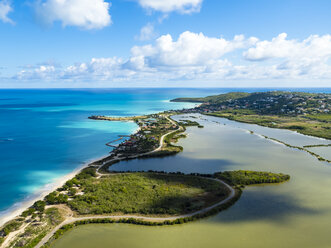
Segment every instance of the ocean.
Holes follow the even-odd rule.
[[[88,120],[90,115],[130,116],[148,114],[173,109],[189,108],[195,105],[191,103],[173,103],[168,100],[178,97],[198,97],[236,91],[250,92],[275,90],[277,89],[233,89],[229,88],[207,89],[179,89],[174,89],[41,89],[0,90],[0,210],[0,218],[8,214],[11,210],[19,208],[22,203],[34,198],[41,192],[46,191],[55,181],[81,167],[88,162],[108,154],[110,150],[105,144],[121,135],[128,135],[134,132],[137,128],[136,124],[129,122],[113,122]],[[293,91],[320,92],[331,93],[331,88],[324,89],[317,88],[315,89],[285,89]]]

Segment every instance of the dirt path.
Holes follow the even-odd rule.
[[[132,218],[141,220],[150,221],[160,222],[169,220],[171,221],[182,218],[190,217],[208,212],[211,210],[228,202],[235,196],[235,190],[229,185],[223,181],[218,179],[212,178],[205,178],[207,179],[217,181],[221,183],[227,187],[230,191],[230,192],[229,196],[225,199],[213,205],[195,212],[193,213],[182,215],[170,217],[153,217],[134,215],[112,215],[80,217],[76,218],[74,217],[70,217],[56,227],[48,234],[44,237],[36,247],[37,248],[39,248],[43,246],[55,233],[58,230],[65,225],[73,223],[77,221],[93,219],[111,219],[116,220],[126,218]]]
[[[9,233],[8,237],[6,238],[0,247],[5,247],[11,243],[17,236],[23,233],[25,229],[30,223],[24,223],[19,229],[13,232]]]

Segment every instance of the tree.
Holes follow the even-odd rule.
[[[44,201],[38,200],[40,201],[35,202],[33,206],[33,207],[35,210],[40,212],[44,212],[46,203]]]

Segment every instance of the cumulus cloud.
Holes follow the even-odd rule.
[[[6,23],[14,24],[14,23],[8,16],[8,15],[12,10],[13,12],[13,10],[9,1],[5,0],[1,0],[3,1],[0,1],[0,20]]]
[[[63,26],[76,26],[85,29],[100,29],[105,27],[111,24],[111,17],[109,13],[110,3],[106,2],[103,0],[48,0],[42,1],[40,0],[36,2],[36,11],[38,15],[45,23],[50,24],[56,21],[61,21]]]
[[[52,65],[48,65],[44,64],[46,65],[41,65],[35,68],[34,67],[30,69],[28,68],[20,71],[14,78],[17,79],[23,79],[27,80],[34,79],[53,80],[57,78],[57,76],[56,67]]]
[[[269,63],[274,63],[274,74],[283,75],[289,78],[311,77],[312,78],[326,78],[330,77],[330,68],[329,61],[331,57],[331,35],[328,34],[323,36],[313,35],[303,40],[287,39],[287,33],[283,33],[269,41],[259,41],[252,47],[242,54],[247,60],[256,61],[269,61]]]
[[[149,67],[166,66],[170,67],[181,66],[194,66],[204,64],[209,61],[221,58],[224,55],[238,49],[243,48],[256,41],[254,38],[246,39],[241,35],[235,36],[233,40],[228,40],[221,38],[210,38],[201,33],[198,34],[187,31],[180,35],[177,41],[174,41],[171,35],[164,35],[157,39],[154,45],[138,46],[133,47],[131,60],[137,61],[137,60]]]
[[[319,35],[313,35],[302,41],[292,39],[292,40],[287,39],[287,33],[283,33],[269,41],[261,41],[257,42],[255,46],[249,49],[244,53],[244,57],[249,60],[265,60],[275,58],[296,58],[312,60],[329,58],[331,55],[331,35],[317,36]]]
[[[147,9],[158,11],[165,13],[176,11],[183,14],[187,14],[195,12],[199,12],[202,4],[203,0],[137,0],[139,4],[143,7]]]
[[[205,36],[201,33],[183,32],[176,41],[171,35],[163,35],[150,44],[142,46],[134,46],[131,50],[131,55],[127,58],[93,58],[90,62],[79,63],[65,67],[57,67],[50,64],[40,65],[30,69],[25,67],[16,77],[22,80],[39,79],[94,81],[98,80],[119,81],[136,81],[147,82],[192,80],[201,82],[206,81],[263,80],[289,81],[296,80],[307,80],[305,81],[331,79],[331,68],[330,64],[331,54],[331,40],[329,35],[319,36],[311,36],[304,40],[288,40],[284,33],[268,41],[261,41],[254,37],[246,38],[240,34],[231,39]]]

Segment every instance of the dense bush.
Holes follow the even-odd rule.
[[[89,167],[84,169],[74,178],[78,180],[87,179],[93,177],[94,177],[98,176],[96,174],[96,169],[92,167]],[[73,183],[77,184],[79,182],[75,181]]]
[[[55,191],[51,193],[45,197],[45,202],[46,200],[47,204],[53,205],[54,204],[60,204],[67,203],[68,201],[68,196],[57,192]]]
[[[228,193],[228,189],[222,184],[218,182],[199,177],[176,174],[137,173],[130,173],[128,174],[119,174],[101,178],[97,180],[93,178],[82,180],[81,185],[84,195],[77,195],[73,200],[68,202],[68,205],[74,210],[81,214],[99,214],[120,212],[125,213],[156,214],[169,214],[171,215],[192,212],[225,198]]]
[[[40,212],[44,212],[44,211],[46,204],[44,201],[38,200],[40,201],[37,201],[33,204],[32,209],[33,207],[36,211]]]
[[[117,223],[130,224],[150,226],[155,226],[174,225],[187,223],[193,221],[210,216],[216,214],[221,211],[228,209],[230,207],[240,198],[242,191],[238,188],[234,197],[224,204],[210,210],[206,212],[183,218],[179,218],[174,220],[167,220],[159,222],[147,221],[141,219],[131,218],[124,218],[117,220],[106,218],[90,219],[77,221],[71,224],[68,224],[62,227],[54,234],[52,238],[48,243],[43,246],[43,248],[50,247],[52,240],[58,239],[60,237],[66,232],[77,226],[89,224],[106,224]]]
[[[229,171],[217,173],[215,173],[215,177],[226,181],[232,184],[233,185],[249,185],[253,184],[272,183],[280,183],[286,181],[290,179],[290,177],[291,176],[280,173],[263,172],[249,171],[240,170],[238,171]]]

